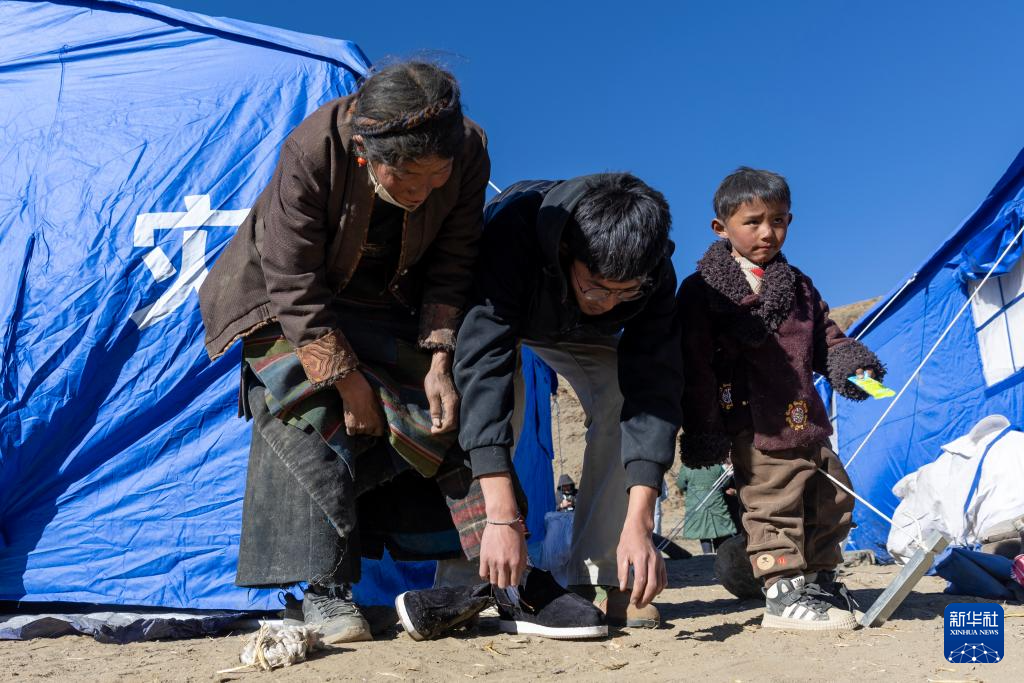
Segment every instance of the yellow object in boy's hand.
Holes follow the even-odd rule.
[[[882,385],[879,381],[867,376],[849,376],[848,380],[876,399],[881,399],[895,396],[895,392],[891,389]]]

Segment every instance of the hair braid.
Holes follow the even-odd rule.
[[[382,136],[410,131],[431,121],[437,120],[461,111],[459,90],[457,84],[452,82],[451,94],[445,99],[440,100],[418,110],[398,117],[384,120],[378,120],[365,116],[356,116],[352,123],[353,132],[365,136]]]
[[[375,73],[362,84],[356,96],[348,126],[353,134],[361,137],[361,153],[370,160],[394,166],[406,161],[430,157],[452,159],[458,154],[464,144],[465,132],[459,88],[454,76],[438,66],[427,62],[413,61],[389,66]]]

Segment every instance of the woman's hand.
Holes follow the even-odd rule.
[[[451,370],[452,366],[452,354],[448,351],[435,351],[432,358],[431,366],[424,380],[424,387],[428,402],[432,422],[431,433],[436,434],[452,431],[458,427],[459,396],[456,390]]]
[[[386,419],[376,394],[361,371],[356,370],[334,383],[343,401],[343,410],[346,433],[351,436],[360,435],[383,436],[386,429]]]

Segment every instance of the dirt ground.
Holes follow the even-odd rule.
[[[242,639],[236,635],[198,640],[141,643],[122,646],[101,644],[90,638],[75,637],[19,642],[0,642],[0,681],[319,681],[459,681],[463,680],[696,681],[1020,681],[1024,676],[1024,607],[1006,606],[1006,659],[998,664],[954,665],[943,661],[942,614],[945,604],[961,600],[941,594],[943,581],[928,577],[884,627],[836,635],[775,632],[759,629],[760,603],[738,601],[714,583],[711,557],[669,561],[670,587],[658,601],[665,623],[658,631],[622,630],[601,641],[563,642],[497,633],[493,619],[483,619],[478,627],[459,636],[419,644],[393,626],[375,641],[328,649],[307,662],[271,673],[216,673],[237,666]],[[850,569],[847,580],[861,604],[869,604],[896,574],[895,566]]]
[[[761,630],[759,624],[763,603],[737,600],[715,583],[712,557],[697,555],[696,543],[685,540],[679,543],[696,557],[668,562],[670,586],[656,602],[665,622],[660,630],[618,630],[602,641],[566,642],[498,634],[494,618],[483,618],[478,626],[455,637],[424,643],[413,642],[393,621],[393,615],[379,609],[370,616],[384,625],[376,641],[326,649],[307,662],[271,673],[217,673],[237,666],[243,635],[194,640],[141,643],[122,646],[101,644],[88,637],[74,637],[20,642],[0,641],[0,681],[333,681],[566,681],[911,681],[946,683],[1024,680],[1024,607],[1006,605],[1005,660],[998,664],[948,664],[943,658],[943,609],[947,603],[972,601],[942,594],[944,580],[927,577],[884,627],[841,634],[801,634]],[[562,451],[554,465],[555,477],[564,469],[579,482],[585,427],[575,396],[563,387],[559,394]],[[871,604],[899,570],[893,566],[865,566],[847,570],[846,581],[863,607]],[[670,498],[664,506],[663,530],[667,533],[682,516],[682,497],[669,485]]]

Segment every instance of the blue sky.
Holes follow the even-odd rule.
[[[897,286],[978,204],[1024,144],[1024,89],[1019,86],[1020,45],[1015,33],[1024,23],[1024,4],[1011,2],[615,2],[349,2],[310,0],[250,3],[209,0],[172,0],[163,4],[216,16],[225,16],[356,41],[373,61],[428,55],[445,63],[461,80],[467,112],[489,132],[493,182],[500,186],[527,178],[560,178],[607,170],[630,170],[666,194],[673,211],[677,272],[687,274],[712,238],[710,200],[718,181],[740,164],[769,168],[787,175],[793,190],[795,219],[784,252],[810,276],[833,306],[883,294]]]

